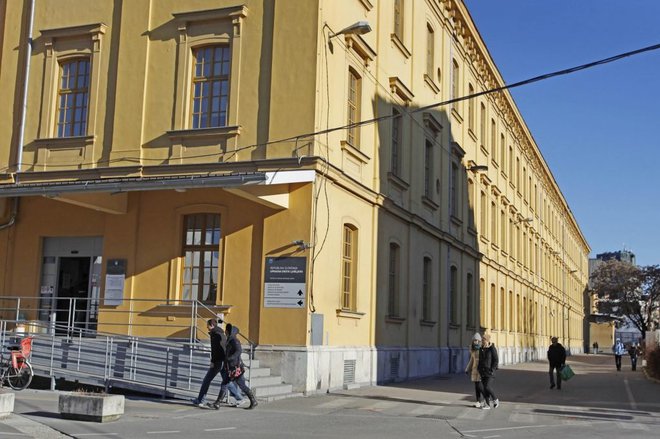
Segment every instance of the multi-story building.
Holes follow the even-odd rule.
[[[489,330],[506,364],[543,356],[551,334],[575,351],[582,345],[581,296],[587,281],[588,244],[510,94],[507,90],[459,100],[505,84],[462,1],[454,0],[275,0],[119,0],[19,0],[0,4],[0,116],[0,156],[3,223],[0,232],[1,295],[21,298],[21,318],[120,332],[129,319],[134,335],[180,337],[168,324],[183,318],[171,310],[204,307],[222,313],[260,346],[257,352],[299,390],[315,392],[349,383],[372,383],[462,370],[472,333]]]

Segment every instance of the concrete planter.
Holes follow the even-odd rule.
[[[0,392],[0,419],[3,419],[7,417],[12,413],[14,409],[15,395],[14,393],[6,392]]]
[[[60,393],[58,403],[60,415],[64,418],[77,420],[97,422],[108,422],[118,419],[124,412],[124,395],[118,395],[96,394],[74,393]]]

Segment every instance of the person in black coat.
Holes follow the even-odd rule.
[[[482,409],[491,409],[489,402],[492,402],[494,408],[499,407],[499,400],[495,395],[490,385],[494,377],[495,371],[498,369],[499,361],[497,350],[491,342],[491,338],[490,334],[484,334],[483,339],[483,344],[479,353],[479,362],[478,369],[483,386],[484,399],[485,399]]]
[[[204,378],[197,398],[193,399],[193,404],[200,406],[205,405],[204,398],[212,381],[221,371],[225,361],[225,352],[223,348],[224,342],[224,334],[218,323],[215,319],[209,319],[207,322],[207,330],[208,328],[211,344],[211,356],[209,368]]]
[[[562,382],[560,372],[563,367],[564,367],[566,359],[566,350],[558,341],[558,337],[552,337],[551,340],[552,343],[547,352],[547,358],[549,363],[549,367],[550,389],[555,388],[555,383],[553,371],[556,371],[557,382],[556,387],[560,391]]]
[[[227,336],[226,351],[226,361],[227,375],[223,376],[223,381],[221,385],[221,390],[215,403],[209,404],[209,408],[219,409],[220,403],[226,395],[227,391],[227,387],[230,382],[234,382],[248,397],[250,401],[250,405],[247,409],[252,409],[256,407],[258,403],[251,389],[246,385],[244,377],[244,367],[241,359],[242,349],[240,342],[237,338],[240,329],[230,324],[227,324],[225,330]]]

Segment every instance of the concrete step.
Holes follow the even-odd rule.
[[[254,378],[255,377],[259,377],[270,376],[271,374],[271,369],[269,368],[254,368],[253,366],[253,368],[246,370],[246,375]]]
[[[256,377],[252,376],[254,377],[250,377],[250,386],[255,388],[266,387],[268,386],[282,384],[282,380],[280,376],[270,376]]]
[[[264,399],[277,396],[289,395],[293,393],[292,385],[288,384],[277,384],[275,385],[261,386],[254,389],[256,397],[260,399]]]

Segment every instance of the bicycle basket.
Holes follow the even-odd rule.
[[[32,341],[33,337],[27,337],[22,339],[20,343],[21,347],[21,354],[26,358],[30,356],[32,347]]]

